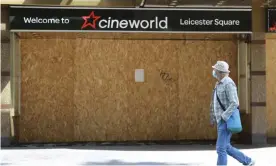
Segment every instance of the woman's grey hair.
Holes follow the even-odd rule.
[[[228,76],[230,74],[227,72],[218,71],[218,72],[220,76],[221,77]]]

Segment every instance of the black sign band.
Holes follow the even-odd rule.
[[[267,8],[266,11],[266,32],[275,33],[276,33],[276,8]]]
[[[11,31],[72,31],[85,32],[89,31],[102,32],[160,32],[166,33],[168,32],[179,33],[188,32],[205,33],[209,32],[214,33],[251,33],[252,29],[251,24],[251,9],[179,9],[141,8],[89,8],[55,7],[14,6],[10,6],[10,27]]]

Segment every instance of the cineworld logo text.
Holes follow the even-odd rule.
[[[168,29],[168,19],[166,16],[165,19],[161,20],[157,17],[154,18],[156,19],[148,20],[122,20],[112,19],[110,16],[107,20],[105,19],[100,20],[98,25],[99,25],[100,28],[117,28],[124,29],[128,28],[135,29]]]
[[[89,27],[95,29],[98,27],[101,29],[168,29],[168,17],[163,18],[165,19],[160,19],[158,16],[154,17],[154,19],[148,20],[143,19],[141,20],[130,20],[124,19],[120,20],[112,18],[113,17],[108,17],[108,19],[104,19],[100,16],[96,16],[94,12],[95,11],[92,11],[89,16],[82,16],[82,17],[84,20],[84,22],[82,26],[82,29]],[[91,23],[87,20],[93,20],[93,23]],[[96,28],[96,24],[98,22],[97,26]]]

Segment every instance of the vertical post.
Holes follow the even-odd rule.
[[[13,108],[12,112],[12,115],[14,115],[15,98],[15,86],[16,88],[15,83],[15,35],[14,33],[10,33],[10,59],[11,57],[10,62],[11,62],[10,69],[11,81],[10,79],[11,83],[11,100],[12,110]]]
[[[20,53],[19,40],[17,36],[13,31],[11,34],[10,32],[10,40],[11,48],[10,46],[11,66],[10,70],[11,72],[11,98],[12,98],[11,102],[13,109],[13,115],[17,115],[16,116],[20,114],[20,77],[21,73],[20,68],[21,70],[20,64],[21,56],[20,58]]]
[[[265,31],[264,27],[265,23],[265,18],[264,14],[265,14],[262,0],[252,0],[252,21],[253,25],[252,26],[253,31],[251,43],[251,72],[251,113],[252,119],[251,123],[252,127],[252,144],[267,144],[266,132],[267,128],[266,119],[266,66],[265,59],[266,61],[265,42]]]
[[[10,33],[10,64],[11,62],[10,67],[10,76],[11,92],[11,117],[15,116],[14,115],[15,96],[15,66],[14,61],[15,57],[13,56],[15,56],[14,47],[15,35],[14,33]],[[14,129],[14,125],[13,121],[14,122],[13,118],[11,118],[11,135],[13,138],[15,134]]]
[[[238,91],[240,102],[240,109],[241,113],[249,114],[250,113],[249,100],[249,92],[248,94],[249,88],[249,84],[248,63],[248,45],[245,41],[239,40],[238,43],[238,83]]]
[[[239,96],[240,106],[241,118],[243,126],[243,131],[239,135],[239,142],[243,143],[244,144],[251,144],[251,117],[250,112],[251,114],[250,101],[250,71],[250,64],[249,66],[250,58],[250,47],[248,43],[248,35],[242,35],[239,37],[238,46],[238,77],[239,81],[238,82]]]
[[[8,35],[9,35],[9,15],[8,6],[6,5],[2,5],[1,3],[1,86],[1,106],[0,110],[1,118],[1,147],[10,146],[11,142],[11,89],[11,85],[10,78],[11,80],[10,71],[10,66],[11,62],[10,55],[10,39]]]
[[[18,138],[19,129],[19,125],[20,105],[20,73],[21,75],[20,68],[20,53],[19,40],[16,34],[12,32],[11,34],[10,32],[10,47],[11,69],[10,67],[11,75],[11,103],[12,107],[11,116],[11,134],[14,139],[14,141],[16,141],[20,138]]]

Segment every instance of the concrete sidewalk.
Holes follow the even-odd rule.
[[[217,157],[215,147],[211,145],[160,145],[138,146],[82,146],[60,147],[51,147],[50,145],[46,148],[42,148],[31,146],[17,148],[17,147],[2,149],[1,152],[1,165],[10,166],[75,166],[112,165],[167,165],[203,166],[215,166]],[[276,166],[276,146],[264,147],[239,146],[243,152],[256,160],[256,166]],[[228,158],[229,166],[242,165],[230,157]]]

